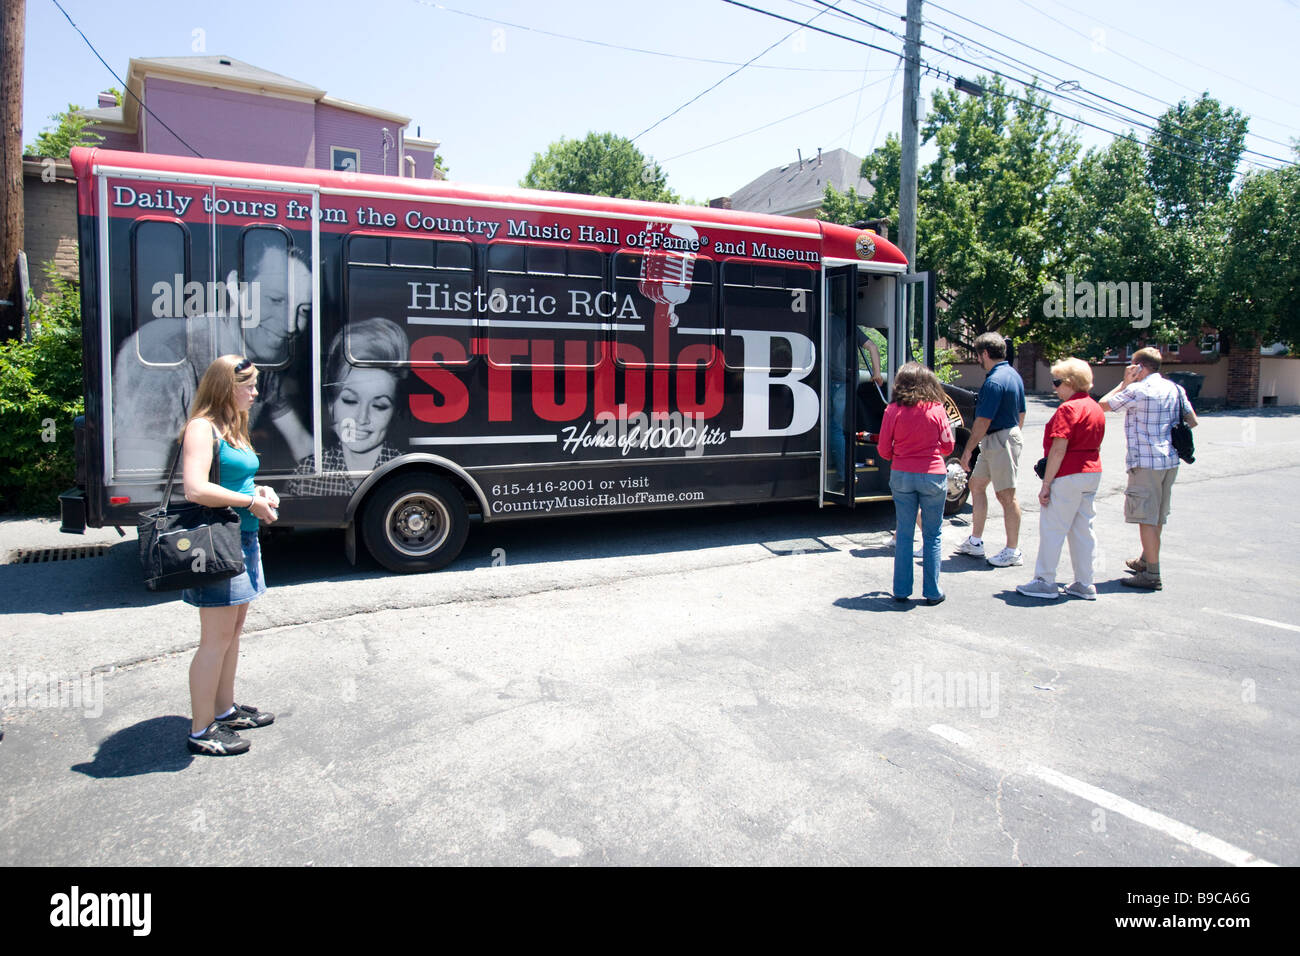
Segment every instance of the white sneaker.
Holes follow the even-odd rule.
[[[1066,594],[1086,600],[1091,601],[1097,600],[1097,591],[1095,586],[1089,585],[1085,586],[1078,582],[1075,582],[1065,588]]]
[[[1023,561],[1022,553],[1019,549],[1005,548],[996,554],[987,558],[988,564],[998,567],[1004,567],[1022,565]]]
[[[978,557],[985,557],[985,552],[983,541],[977,544],[972,542],[971,536],[969,536],[957,547],[957,553]]]
[[[1017,586],[1016,590],[1021,594],[1032,597],[1047,600],[1057,600],[1059,596],[1058,588],[1055,582],[1048,582],[1042,578],[1036,578],[1027,584]]]

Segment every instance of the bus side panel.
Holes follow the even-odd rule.
[[[103,479],[105,434],[103,426],[104,409],[100,384],[102,380],[102,320],[100,306],[100,286],[98,280],[99,243],[97,219],[89,209],[79,209],[78,231],[83,352],[83,393],[85,397],[84,414],[80,435],[74,436],[84,456],[79,469],[78,481],[85,494],[86,524],[91,527],[103,527],[107,503]]]

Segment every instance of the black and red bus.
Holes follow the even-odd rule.
[[[350,558],[359,540],[382,565],[395,571],[435,570],[457,557],[471,522],[789,500],[846,505],[889,498],[888,467],[872,445],[895,370],[910,357],[933,364],[933,311],[927,274],[911,275],[899,249],[873,232],[811,220],[588,196],[79,148],[70,157],[77,177],[86,406],[76,425],[79,486],[61,496],[64,531],[130,523],[160,499],[160,486],[200,376],[216,355],[243,353],[261,370],[251,430],[263,480],[281,494],[280,526],[346,528]],[[947,403],[962,448],[974,407],[971,393],[950,387]],[[965,475],[954,457],[949,467],[949,513],[966,501]],[[884,388],[872,383],[871,350],[885,355]]]

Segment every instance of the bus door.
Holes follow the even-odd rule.
[[[217,324],[227,336],[220,349],[239,351],[257,365],[259,396],[250,415],[250,435],[260,458],[259,476],[269,478],[293,474],[300,463],[309,466],[320,460],[321,380],[321,349],[313,345],[319,341],[318,302],[319,220],[312,213],[315,193],[308,189],[217,186],[213,195],[216,275],[239,298],[238,321],[225,320]]]
[[[854,502],[854,437],[857,432],[855,391],[858,361],[856,342],[857,267],[851,265],[827,269],[825,275],[826,328],[824,349],[825,411],[823,418],[823,499],[852,507]]]
[[[931,275],[929,271],[901,276],[898,282],[897,337],[903,345],[899,350],[900,361],[893,367],[895,371],[906,361],[917,361],[929,368],[934,369],[933,301],[932,294]]]
[[[854,496],[857,502],[886,500],[891,496],[889,484],[889,463],[878,456],[876,442],[890,395],[893,377],[899,364],[896,329],[898,306],[895,275],[869,271],[859,266],[856,312],[854,386],[855,424],[861,439],[855,443]],[[880,386],[872,378],[877,369],[884,380]]]

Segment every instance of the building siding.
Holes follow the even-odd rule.
[[[261,96],[147,76],[144,100],[151,112],[161,118],[191,147],[206,158],[235,160],[293,166],[312,166],[315,153],[313,113],[316,104],[266,96]],[[151,115],[141,110],[141,125],[145,132],[144,145],[149,152],[192,156],[189,149]]]
[[[315,111],[315,142],[314,165],[318,168],[331,169],[331,146],[359,150],[361,162],[359,172],[377,174],[398,175],[399,147],[402,130],[396,123],[327,105],[317,104]],[[389,130],[393,144],[387,155],[387,170],[383,170],[383,131],[386,126]]]

